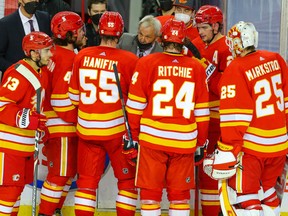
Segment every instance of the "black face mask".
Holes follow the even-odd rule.
[[[173,5],[173,2],[170,0],[160,0],[159,2],[160,4],[160,8],[164,11],[170,11],[168,10],[172,9]]]
[[[153,43],[154,42],[151,43],[143,44],[138,40],[138,36],[136,36],[136,41],[138,46],[140,50],[140,51],[144,51],[147,50],[152,47]]]
[[[34,1],[32,2],[25,3],[24,7],[25,11],[29,14],[35,14],[37,8],[39,3]]]
[[[92,22],[96,25],[100,24],[99,23],[99,21],[103,13],[98,13],[92,16],[91,17]]]

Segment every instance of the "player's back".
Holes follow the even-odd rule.
[[[242,120],[243,127],[245,121],[249,120],[248,128],[244,136],[244,145],[245,151],[254,152],[251,154],[258,154],[258,152],[268,155],[276,156],[280,154],[286,154],[287,144],[287,132],[285,108],[285,99],[288,95],[287,80],[288,82],[286,62],[278,54],[265,51],[257,51],[244,57],[234,59],[224,72],[225,78],[222,76],[221,84],[222,88],[221,95],[220,112],[224,118],[226,113],[234,110],[234,116],[238,107],[238,115],[244,110],[246,118]],[[233,100],[233,95],[237,96]],[[225,125],[221,119],[223,127]]]
[[[168,113],[164,114],[162,108],[157,106],[157,104],[165,101],[165,103],[168,106],[173,106],[175,109],[178,104],[174,100],[166,101],[165,100],[164,92],[159,96],[155,100],[155,96],[160,94],[158,93],[162,91],[161,89],[165,89],[167,96],[175,98],[180,91],[184,95],[190,91],[194,103],[195,101],[194,95],[198,94],[195,89],[199,89],[198,85],[205,89],[206,88],[204,80],[205,80],[205,73],[201,65],[195,60],[185,56],[179,55],[175,55],[159,53],[156,53],[146,57],[146,59],[140,59],[137,65],[136,72],[138,69],[145,72],[147,72],[144,81],[150,82],[146,90],[149,96],[148,103],[147,111],[143,113],[143,116],[149,115],[156,117],[155,113],[159,112],[158,114],[161,118],[166,115],[168,116]],[[184,119],[185,114],[180,109],[176,112],[171,113],[171,118],[179,119]],[[153,100],[159,102],[154,104]]]
[[[70,84],[70,89],[79,93],[77,133],[84,138],[95,139],[108,139],[119,136],[125,131],[123,116],[119,95],[114,72],[113,69],[113,64],[116,64],[118,69],[121,86],[124,97],[127,98],[128,90],[135,64],[138,58],[132,53],[119,49],[101,46],[96,47],[91,47],[81,50],[75,58],[73,69],[73,73]]]
[[[155,53],[140,59],[138,62],[135,70],[138,75],[133,75],[132,84],[135,80],[135,85],[131,84],[129,92],[130,108],[128,100],[127,106],[130,110],[134,109],[134,104],[137,108],[137,101],[147,103],[141,118],[141,124],[140,139],[142,144],[158,149],[163,149],[168,150],[170,145],[170,151],[185,152],[192,152],[195,147],[197,140],[197,136],[189,137],[189,135],[199,132],[200,134],[199,139],[201,140],[202,133],[200,132],[203,128],[198,123],[196,127],[197,120],[203,118],[203,127],[207,127],[209,119],[208,102],[208,94],[205,79],[206,77],[204,69],[198,61],[179,54]],[[134,128],[132,115],[128,117],[132,124],[131,128]],[[180,148],[178,139],[183,139]],[[198,112],[201,106],[203,113]],[[159,142],[155,143],[155,136]],[[153,130],[158,131],[156,136]],[[170,136],[172,133],[177,137]],[[206,108],[207,112],[203,112]],[[207,125],[204,125],[205,120]]]

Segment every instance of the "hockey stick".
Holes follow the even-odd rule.
[[[195,45],[187,38],[186,40],[185,38],[185,45],[188,49],[189,50],[191,51],[194,57],[200,60],[202,59],[202,57],[199,51]]]
[[[124,119],[125,126],[127,131],[129,142],[127,148],[130,148],[132,144],[133,146],[133,141],[131,132],[130,127],[128,121],[128,120],[125,109],[125,102],[123,96],[123,94],[119,78],[117,66],[116,64],[113,64],[113,68],[116,80],[118,90],[121,103],[122,110]]]
[[[28,80],[35,90],[36,92],[36,110],[40,115],[41,97],[41,90],[42,92],[41,84],[36,76],[27,68],[24,65],[20,64],[16,64],[15,66],[15,70],[17,71],[24,77]],[[35,131],[35,141],[34,160],[34,172],[33,181],[32,200],[32,216],[36,216],[36,212],[37,194],[37,189],[38,169],[38,158],[39,150],[38,146],[40,137],[39,131]]]
[[[38,148],[40,136],[40,132],[37,130],[35,133],[35,141],[34,160],[34,169],[33,182],[32,201],[32,216],[36,216],[37,200],[37,189],[38,171],[38,167],[39,157],[38,159],[39,153],[39,146]],[[36,110],[38,114],[40,114],[41,98],[41,87],[37,89],[36,90]]]
[[[195,166],[195,190],[194,205],[194,216],[198,216],[199,214],[199,167],[197,166]]]

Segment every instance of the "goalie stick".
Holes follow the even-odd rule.
[[[223,216],[237,216],[237,215],[233,206],[230,204],[228,190],[228,184],[227,180],[219,180],[218,183],[219,196],[221,209]]]
[[[133,146],[133,141],[131,132],[130,127],[128,121],[128,120],[125,109],[125,104],[123,96],[123,94],[119,78],[117,66],[116,64],[113,64],[113,68],[116,80],[118,90],[121,103],[122,112],[123,112],[124,121],[128,136],[129,141],[129,145],[126,147],[130,148],[132,144]]]

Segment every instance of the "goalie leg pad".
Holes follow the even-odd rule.
[[[239,216],[276,216],[271,208],[267,206],[263,205],[262,206],[263,210],[250,210],[240,209],[236,209],[236,215]]]

